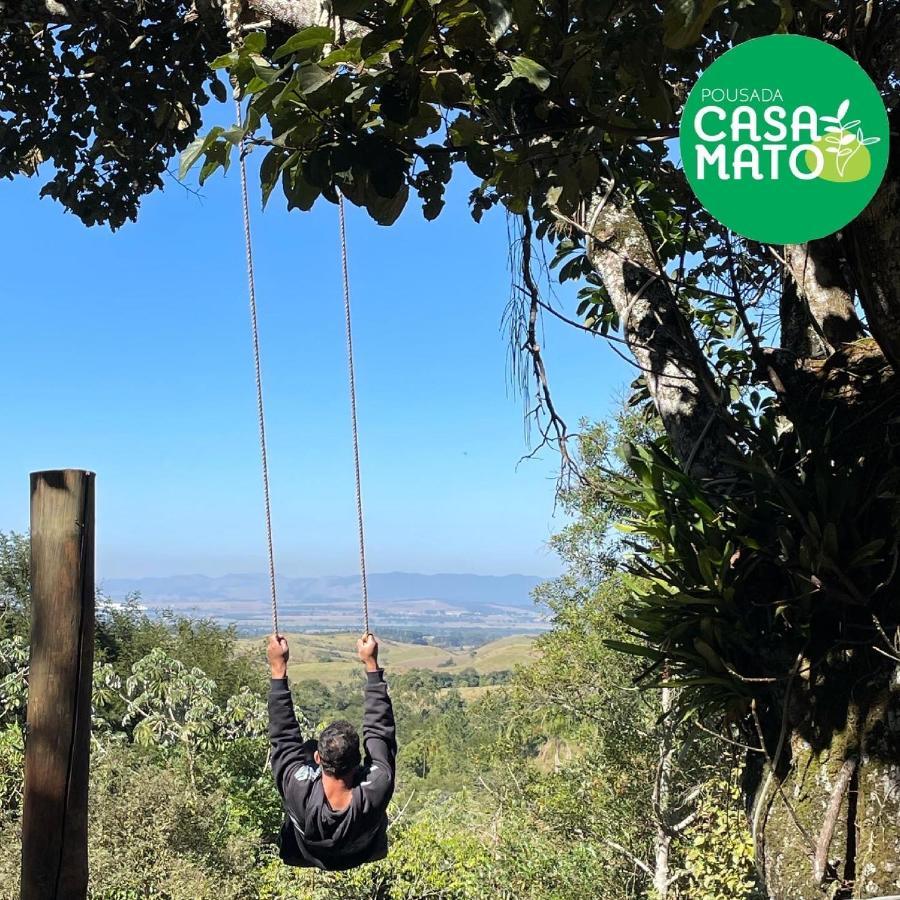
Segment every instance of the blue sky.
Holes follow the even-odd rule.
[[[45,468],[84,467],[98,472],[98,575],[108,577],[263,570],[265,556],[237,171],[208,181],[199,198],[173,181],[145,202],[139,222],[116,232],[85,228],[56,204],[37,198],[38,181],[3,182],[5,285],[0,351],[3,366],[5,439],[0,446],[0,530],[27,529],[29,471]],[[517,465],[526,451],[522,400],[509,385],[507,342],[500,320],[509,292],[506,219],[496,210],[476,226],[465,205],[469,184],[457,177],[441,219],[427,224],[414,203],[391,229],[378,227],[353,206],[348,213],[364,483],[370,570],[554,574],[560,567],[545,542],[564,522],[554,510],[555,453]],[[254,222],[278,569],[288,576],[355,572],[356,541],[336,208],[321,201],[311,214],[286,213],[277,194]],[[556,402],[573,428],[582,416],[599,418],[614,407],[631,372],[604,343],[549,319],[543,340]]]

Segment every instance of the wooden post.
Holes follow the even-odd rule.
[[[88,892],[87,814],[94,631],[94,474],[77,470],[34,472],[31,477],[31,650],[28,694],[22,846],[21,900],[83,900]]]

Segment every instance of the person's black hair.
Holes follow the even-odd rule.
[[[353,725],[346,721],[336,721],[323,730],[319,737],[318,744],[318,750],[322,769],[326,774],[336,777],[341,777],[351,772],[361,764],[361,758],[359,736]]]

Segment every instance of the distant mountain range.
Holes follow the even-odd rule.
[[[541,615],[530,594],[544,579],[525,575],[490,576],[466,574],[424,574],[392,572],[371,574],[368,579],[370,604],[381,622],[399,625],[469,624],[505,626],[540,621]],[[216,577],[197,575],[105,579],[100,590],[114,601],[120,601],[130,594],[139,593],[143,606],[166,607],[185,612],[197,612],[226,621],[253,623],[265,621],[269,592],[268,576],[260,574],[233,574]],[[277,582],[281,619],[296,627],[318,623],[339,625],[356,618],[360,595],[359,576],[292,577],[278,577]]]
[[[528,608],[532,606],[531,592],[544,578],[523,575],[489,576],[465,574],[425,574],[393,572],[368,575],[369,598],[378,601],[434,600],[476,610],[487,604]],[[102,590],[114,599],[121,599],[131,592],[139,592],[145,603],[184,603],[239,600],[262,601],[269,597],[269,577],[259,574],[233,574],[216,577],[197,575],[107,579],[102,582]],[[282,600],[293,605],[319,604],[323,602],[354,600],[360,595],[360,580],[358,576],[322,576],[306,578],[279,577],[275,585]]]

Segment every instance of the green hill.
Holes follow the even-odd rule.
[[[482,674],[511,669],[517,665],[526,663],[534,657],[534,636],[516,635],[497,639],[476,648],[451,650],[437,646],[415,644],[389,640],[380,640],[380,661],[388,670],[402,672],[414,669],[424,669],[452,673],[471,668]],[[310,634],[288,632],[286,636],[292,649],[288,675],[295,681],[313,679],[332,685],[346,680],[361,669],[356,653],[356,636],[349,633]],[[265,642],[257,638],[240,640],[239,646],[246,651],[264,655]]]

